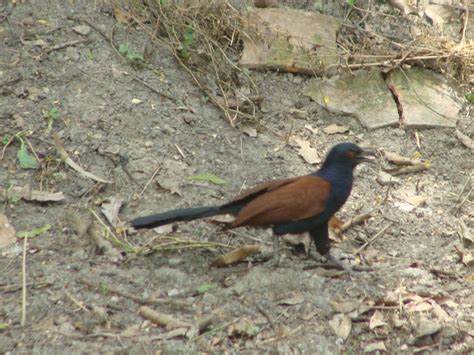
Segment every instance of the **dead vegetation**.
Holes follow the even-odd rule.
[[[247,70],[241,68],[237,65],[242,47],[242,38],[249,35],[243,31],[245,18],[245,14],[237,10],[227,0],[215,0],[211,1],[175,0],[168,1],[152,0],[143,1],[125,0],[124,5],[115,4],[114,11],[116,19],[122,22],[133,22],[142,27],[152,41],[157,41],[169,48],[177,60],[191,76],[194,82],[216,106],[221,109],[232,127],[244,120],[256,122],[260,102],[258,89]],[[347,71],[363,68],[377,67],[386,72],[398,67],[415,66],[427,67],[451,77],[462,83],[466,83],[472,80],[474,64],[474,42],[466,41],[465,34],[469,11],[461,10],[461,38],[457,42],[452,38],[440,36],[430,27],[417,26],[416,34],[407,33],[396,37],[370,30],[371,26],[364,26],[369,17],[396,17],[373,9],[374,5],[369,1],[367,9],[355,7],[348,7],[347,15],[338,35],[338,47],[339,63],[326,68]],[[410,18],[403,19],[409,28]]]

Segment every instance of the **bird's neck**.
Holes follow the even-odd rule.
[[[335,199],[339,201],[343,204],[346,200],[350,194],[352,188],[353,180],[353,167],[342,164],[332,164],[324,166],[319,170],[312,174],[323,178],[331,183],[331,193]]]

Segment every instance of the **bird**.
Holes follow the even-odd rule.
[[[160,213],[132,219],[129,223],[134,229],[148,229],[176,222],[181,222],[228,214],[236,217],[224,228],[229,229],[247,226],[257,228],[271,228],[273,232],[273,257],[270,263],[275,266],[279,264],[279,236],[286,234],[296,234],[309,233],[318,253],[332,261],[338,266],[348,271],[348,267],[330,253],[330,244],[328,232],[328,223],[333,216],[344,204],[350,195],[353,184],[353,172],[355,167],[362,162],[374,162],[375,158],[372,150],[362,148],[351,142],[342,142],[333,146],[329,151],[320,169],[307,175],[275,180],[264,182],[239,194],[228,202],[220,205],[175,209]]]

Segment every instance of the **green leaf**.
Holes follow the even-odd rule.
[[[218,284],[216,283],[211,283],[209,284],[202,284],[196,287],[196,292],[200,294],[203,294],[209,291],[210,290],[218,287]]]
[[[0,330],[3,330],[8,329],[9,325],[7,323],[1,322],[0,323]]]
[[[54,108],[51,108],[47,115],[48,121],[48,130],[51,130],[52,126],[54,122],[59,116],[59,111],[56,107],[52,107]]]
[[[5,145],[10,141],[10,137],[6,135],[5,135],[2,140],[2,144]]]
[[[472,92],[467,93],[465,96],[468,102],[472,104],[474,104],[474,91],[470,91]]]
[[[30,238],[38,236],[44,233],[50,229],[51,227],[51,225],[49,224],[45,224],[44,226],[32,229],[28,231],[19,231],[16,236],[19,238],[23,238],[26,237]]]
[[[125,56],[129,51],[127,45],[125,43],[121,43],[119,46],[118,50],[121,55]]]
[[[144,61],[144,57],[143,54],[134,52],[128,52],[126,56],[129,61],[133,61],[137,62],[137,61],[141,62]]]
[[[21,196],[17,194],[12,194],[14,195],[10,195],[8,198],[10,204],[15,204],[19,201],[21,200]]]
[[[214,175],[207,173],[202,173],[204,174],[200,174],[188,177],[189,180],[202,180],[209,181],[217,185],[222,185],[226,184],[226,181]]]
[[[25,144],[23,140],[21,140],[20,143],[20,147],[17,153],[17,156],[20,163],[20,167],[23,169],[37,169],[39,165],[35,158],[31,155],[28,151],[27,145]]]

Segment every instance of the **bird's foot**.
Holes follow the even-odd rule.
[[[325,265],[323,266],[330,267],[339,269],[345,271],[349,273],[356,271],[372,271],[373,269],[369,267],[355,264],[353,262],[354,259],[352,255],[347,254],[336,248],[332,248],[330,251],[322,255],[318,255],[316,258],[319,262],[323,256],[325,260]]]

